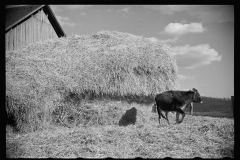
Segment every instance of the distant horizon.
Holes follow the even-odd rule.
[[[196,88],[202,96],[221,98],[231,98],[234,94],[234,6],[222,5],[50,5],[51,8],[67,36],[90,34],[103,30],[124,32],[149,38],[154,41],[162,40],[169,45],[169,49],[177,61],[178,68],[178,85],[177,90],[187,90]]]
[[[202,96],[201,94],[201,97],[204,97],[218,99],[226,99],[231,101],[231,96],[230,98],[228,97],[216,97],[206,96]]]

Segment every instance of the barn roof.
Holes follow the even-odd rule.
[[[48,16],[49,20],[56,32],[58,36],[59,37],[66,36],[66,35],[63,30],[56,18],[50,7],[47,5],[24,5],[20,6],[13,6],[9,7],[7,6],[5,10],[6,15],[5,20],[5,32],[6,32],[10,29],[23,21],[28,18],[33,14],[42,8],[43,8],[44,12],[48,14]]]

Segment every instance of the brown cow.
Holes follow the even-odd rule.
[[[184,109],[187,107],[193,102],[198,103],[202,103],[202,101],[198,92],[194,87],[193,90],[185,91],[171,91],[173,90],[163,92],[163,93],[156,95],[155,100],[156,104],[154,104],[152,111],[152,112],[156,112],[156,108],[159,116],[159,125],[161,117],[165,118],[168,122],[168,124],[170,124],[168,118],[168,112],[177,112],[176,117],[176,123],[181,123],[183,120],[185,116]],[[182,114],[182,118],[180,122],[179,120],[179,114]],[[164,111],[166,116],[167,117],[163,116],[162,111]],[[192,105],[191,107],[191,115],[192,113]]]

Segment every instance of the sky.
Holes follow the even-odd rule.
[[[177,90],[187,90],[196,88],[202,96],[222,98],[229,98],[234,95],[234,6],[222,5],[50,5],[51,8],[67,36],[92,34],[103,30],[123,32],[145,37],[150,38],[154,41],[162,40],[169,46],[170,53],[176,58],[178,67],[178,83]]]

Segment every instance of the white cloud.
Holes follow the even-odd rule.
[[[175,57],[176,57],[178,66],[184,68],[195,68],[195,67],[207,65],[213,62],[214,61],[221,61],[221,57],[222,58],[217,51],[211,48],[210,48],[208,44],[201,44],[203,45],[191,46],[187,45],[183,46],[180,46],[170,47],[170,50]]]
[[[194,79],[194,77],[191,77],[180,74],[178,74],[178,79],[182,80],[189,79]]]
[[[122,12],[129,13],[130,8],[128,7],[124,7],[126,8],[121,9]]]
[[[154,10],[157,10],[164,14],[169,15],[180,12],[185,12],[191,16],[201,19],[202,22],[217,22],[217,23],[230,21],[234,21],[234,7],[230,5],[148,5],[143,7]]]
[[[202,24],[200,23],[192,23],[188,24],[176,23],[171,23],[169,24],[165,27],[163,32],[160,33],[164,33],[172,35],[178,36],[189,33],[200,33],[206,30],[206,28],[203,28]]]
[[[57,16],[56,17],[57,19],[62,26],[64,25],[67,26],[71,27],[75,26],[75,23],[68,22],[71,20],[67,17]]]

